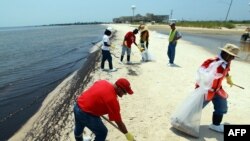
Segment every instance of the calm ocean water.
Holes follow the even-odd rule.
[[[219,47],[223,47],[226,43],[232,43],[240,47],[240,52],[239,54],[240,58],[235,58],[239,61],[242,61],[250,63],[250,43],[248,42],[241,42],[240,40],[240,36],[238,35],[229,35],[213,34],[195,33],[191,33],[181,32],[182,36],[183,36],[182,39],[183,40],[191,42],[191,43],[202,47],[208,51],[216,55],[220,52]],[[170,34],[168,32],[164,32],[161,30],[155,30],[155,31],[166,35]],[[211,57],[213,57],[212,55]]]
[[[97,42],[101,40],[105,27],[100,25],[75,25],[73,26],[53,26],[31,27],[5,28],[0,28],[0,106],[0,140],[5,140],[21,127],[21,125],[37,111],[45,97],[65,78],[77,69],[81,68],[89,54],[89,49],[93,46],[91,42]]]

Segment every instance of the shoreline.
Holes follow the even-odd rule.
[[[124,64],[119,64],[119,59],[113,56],[113,65],[119,70],[115,72],[106,72],[100,71],[100,60],[96,60],[95,70],[90,74],[91,78],[86,85],[87,87],[97,80],[104,79],[114,82],[118,77],[125,77],[131,82],[131,86],[135,93],[132,95],[127,95],[120,99],[121,112],[122,118],[130,132],[134,135],[136,140],[143,141],[152,141],[150,140],[164,141],[168,140],[175,141],[180,141],[187,140],[198,141],[202,140],[204,141],[223,140],[223,134],[214,132],[208,129],[208,126],[211,122],[212,109],[212,104],[210,104],[203,110],[200,131],[200,138],[193,138],[173,129],[170,123],[170,117],[176,108],[190,93],[194,89],[195,79],[195,74],[197,69],[205,59],[215,57],[212,54],[197,46],[182,40],[178,41],[176,56],[176,63],[179,67],[168,67],[167,64],[168,61],[166,53],[167,42],[168,36],[154,32],[150,32],[149,51],[155,57],[155,61],[140,63],[141,55],[136,46],[132,46],[131,61],[134,63],[130,65]],[[233,61],[230,73],[233,77],[234,81],[246,88],[244,91],[234,87],[230,88],[227,84],[223,84],[224,89],[228,92],[230,92],[229,110],[223,121],[232,124],[249,124],[249,118],[241,115],[250,115],[250,109],[247,100],[250,99],[249,93],[250,83],[249,85],[250,76],[248,76],[250,69],[250,65],[243,62]],[[113,44],[117,47],[112,52],[118,56],[120,56],[121,50],[120,46],[126,32],[133,30],[133,26],[125,24],[107,24],[117,31]],[[69,103],[68,113],[70,118],[60,117],[59,122],[64,120],[66,124],[62,129],[57,131],[63,134],[60,140],[74,140],[73,130],[74,124],[72,108],[73,104]],[[125,140],[125,136],[107,122],[103,121],[109,130],[107,138],[110,141]],[[20,139],[20,133],[26,135],[27,131],[21,130],[10,140]],[[48,129],[48,133],[56,129],[57,125],[51,129]],[[45,113],[37,117],[46,117],[46,110]],[[47,107],[48,112],[56,112],[54,111],[49,111],[53,108]],[[36,132],[43,132],[43,127],[38,127],[41,129]],[[57,135],[53,135],[51,139],[59,136]],[[106,62],[105,66],[107,69],[108,65]],[[137,34],[137,44],[139,39]],[[80,93],[80,89],[76,94],[76,95]],[[233,113],[237,110],[237,115]],[[47,122],[49,125],[54,123]],[[34,116],[34,120],[38,119]],[[35,138],[30,138],[31,140]]]
[[[101,25],[86,25],[82,26],[54,27],[46,28],[42,27],[16,28],[10,28],[12,29],[2,31],[2,33],[8,35],[13,36],[13,40],[8,40],[8,36],[7,36],[1,40],[4,46],[4,52],[2,52],[4,58],[3,62],[5,67],[1,69],[1,101],[2,101],[0,111],[1,120],[0,127],[0,140],[6,140],[19,130],[35,113],[37,113],[43,102],[49,93],[55,89],[64,79],[76,70],[81,68],[89,54],[89,50],[92,46],[92,42],[100,41],[100,34],[102,34],[105,27]],[[39,35],[45,35],[42,42]],[[30,37],[34,37],[34,40],[26,40]],[[16,38],[19,34],[24,36]],[[26,52],[30,52],[31,53],[27,56]],[[23,43],[18,46],[19,41]],[[12,53],[16,54],[11,57]],[[18,34],[14,34],[15,30]],[[11,45],[11,49],[7,47]],[[41,31],[39,33],[35,31]]]
[[[14,141],[20,140],[31,141],[35,139],[42,140],[56,140],[59,138],[68,138],[68,134],[71,133],[73,128],[71,124],[68,124],[68,121],[73,122],[74,120],[72,116],[73,108],[74,103],[77,95],[88,85],[92,78],[92,74],[96,68],[96,63],[100,56],[100,53],[96,45],[91,48],[90,53],[91,53],[82,67],[78,70],[74,72],[62,81],[46,98],[42,103],[37,113],[35,113],[16,133],[8,140]]]

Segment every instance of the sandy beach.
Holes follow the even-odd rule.
[[[207,126],[211,124],[213,108],[211,103],[202,111],[202,115],[200,127],[200,134],[199,138],[194,138],[173,129],[170,123],[170,118],[179,104],[183,103],[185,98],[194,90],[196,72],[198,68],[204,60],[217,56],[208,52],[198,46],[193,45],[189,42],[180,39],[176,48],[175,67],[169,67],[167,54],[168,36],[160,34],[150,30],[149,48],[149,52],[153,55],[155,60],[150,62],[141,62],[141,54],[136,46],[132,46],[132,51],[131,58],[132,64],[119,64],[119,59],[121,52],[121,44],[126,32],[134,30],[133,26],[126,24],[111,24],[110,26],[117,31],[112,43],[116,46],[112,51],[113,55],[113,66],[119,70],[115,72],[100,71],[100,61],[97,62],[95,69],[90,75],[89,83],[83,85],[85,89],[95,81],[101,79],[105,79],[114,82],[120,77],[124,77],[129,80],[134,91],[133,95],[127,95],[119,99],[121,108],[121,112],[122,118],[128,129],[135,137],[136,141],[223,141],[223,134],[212,131]],[[66,123],[48,128],[45,133],[43,126],[51,122],[43,119],[49,115],[58,113],[53,108],[56,104],[60,104],[61,99],[66,93],[60,93],[60,90],[71,84],[71,80],[73,76],[71,76],[61,84],[53,95],[50,94],[37,114],[31,118],[23,128],[10,139],[11,141],[30,140],[36,140],[37,136],[48,133],[52,130],[57,130],[56,134],[47,139],[51,140],[74,141],[73,130],[74,126],[73,111],[74,96],[67,104],[70,106],[64,106],[69,109],[64,109],[69,116],[65,117],[58,117],[58,123]],[[224,81],[223,86],[229,95],[228,102],[228,112],[224,117],[222,123],[231,124],[250,124],[249,116],[250,114],[250,106],[248,103],[250,99],[250,64],[238,61],[232,61],[230,74],[235,83],[245,88],[244,90],[234,86],[230,87]],[[107,141],[125,141],[126,139],[124,135],[110,124],[104,120],[109,130],[108,134]],[[137,43],[139,43],[139,34],[137,34]],[[74,94],[77,96],[81,91],[80,90]],[[107,62],[104,68],[108,68]]]
[[[237,25],[235,28],[229,29],[223,27],[221,28],[209,28],[193,27],[178,27],[178,30],[181,32],[200,33],[211,34],[230,34],[228,35],[233,34],[238,35],[240,36],[243,32],[244,34],[244,32],[247,27],[248,26]],[[167,24],[161,25],[150,25],[149,23],[148,28],[151,30],[159,29],[166,30],[170,30],[169,24],[168,26]]]

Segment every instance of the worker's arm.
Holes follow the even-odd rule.
[[[126,127],[124,123],[122,122],[124,121],[115,121],[117,125],[121,132],[125,134],[126,133],[128,132]]]
[[[124,133],[128,141],[134,141],[134,137],[131,133],[127,131],[127,129],[125,125],[122,121],[115,121],[118,127],[122,133]]]
[[[104,42],[104,44],[105,46],[110,47],[112,45],[110,45],[106,42]]]

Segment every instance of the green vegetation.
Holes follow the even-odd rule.
[[[66,23],[56,24],[42,25],[43,26],[63,26],[76,25],[83,25],[96,24],[109,24],[106,22],[98,22],[94,21],[96,22],[82,22],[70,23]]]
[[[220,28],[224,27],[230,29],[235,28],[236,26],[236,24],[241,24],[248,25],[246,24],[250,25],[250,21],[230,21],[226,22],[218,21],[180,21],[176,23],[178,26],[193,27],[211,28]]]

